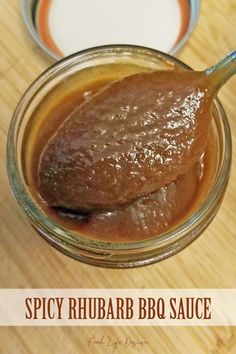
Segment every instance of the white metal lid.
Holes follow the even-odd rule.
[[[37,42],[51,55],[55,58],[59,58],[90,47],[111,44],[131,44],[154,48],[168,53],[172,53],[178,49],[184,43],[194,27],[199,11],[199,1],[183,0],[66,0],[40,0],[36,1],[31,1],[32,8],[30,12],[23,3],[23,12],[27,25]],[[29,12],[32,17],[29,24]]]

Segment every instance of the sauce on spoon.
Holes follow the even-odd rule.
[[[42,153],[38,170],[38,188],[42,196],[50,206],[65,208],[78,211],[111,210],[123,205],[127,205],[139,197],[152,193],[171,182],[191,169],[199,159],[206,146],[208,131],[211,118],[211,105],[213,97],[213,90],[207,77],[201,72],[177,71],[157,71],[153,72],[136,74],[110,84],[106,86],[93,95],[70,114],[52,136]]]
[[[203,146],[198,148],[199,155],[195,162],[191,160],[188,169],[169,183],[164,184],[152,193],[137,196],[131,202],[118,204],[110,204],[109,210],[105,210],[107,206],[97,209],[101,204],[96,206],[95,210],[87,205],[79,209],[57,205],[50,205],[39,189],[39,179],[43,158],[53,139],[57,140],[58,133],[79,109],[86,107],[92,99],[100,95],[116,83],[122,82],[122,78],[127,76],[131,78],[145,75],[141,72],[148,69],[124,64],[112,64],[104,66],[86,69],[93,80],[88,80],[89,83],[85,84],[83,88],[75,91],[71,94],[67,94],[67,90],[63,89],[64,95],[59,95],[55,92],[52,105],[47,109],[50,100],[45,100],[34,113],[35,118],[26,131],[25,142],[25,149],[23,153],[27,158],[25,162],[25,171],[29,185],[33,193],[40,203],[44,210],[65,227],[95,239],[125,242],[149,238],[168,230],[179,223],[197,208],[212,181],[211,166],[216,156],[214,149],[216,149],[211,128],[208,134],[211,117],[211,100],[214,95],[213,86],[220,80],[215,69],[215,79],[211,74],[206,80],[210,84],[195,92],[205,93],[209,103],[208,109],[210,113],[205,122],[207,128],[204,132],[206,138],[203,142]],[[101,73],[110,73],[114,76],[110,75],[101,80]],[[137,126],[138,133],[142,127],[145,131],[145,124]],[[201,99],[196,106],[202,112]],[[153,127],[149,121],[147,125],[148,131]],[[198,102],[190,99],[187,107],[191,107],[190,102]],[[40,126],[33,122],[41,120]],[[84,75],[78,76],[77,81],[82,79]],[[145,137],[152,141],[148,133]],[[184,112],[183,104],[180,112]],[[91,136],[96,138],[96,133]],[[132,133],[136,134],[135,129]],[[201,150],[205,153],[200,154]]]

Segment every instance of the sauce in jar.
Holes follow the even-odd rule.
[[[53,137],[58,128],[80,105],[109,84],[124,77],[141,72],[150,71],[150,69],[121,63],[99,66],[83,70],[79,77],[71,79],[59,86],[47,99],[43,100],[35,112],[32,120],[25,133],[25,147],[23,154],[25,165],[24,171],[27,181],[32,193],[47,214],[65,227],[91,238],[112,242],[130,242],[150,238],[169,230],[184,220],[191,212],[197,208],[206,192],[211,180],[211,154],[213,147],[213,139],[210,132],[208,136],[208,143],[203,146],[204,150],[200,158],[189,166],[183,173],[174,177],[169,183],[160,183],[157,190],[139,196],[131,201],[106,210],[89,209],[83,208],[79,209],[50,204],[39,189],[39,167],[42,162],[42,157],[49,142]],[[53,184],[48,188],[53,195]],[[127,185],[127,189],[132,189],[132,185]],[[88,135],[87,139],[92,138]]]

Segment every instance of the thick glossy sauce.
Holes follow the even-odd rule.
[[[68,83],[67,88],[58,88],[59,95],[55,94],[50,98],[42,103],[34,114],[34,118],[26,130],[25,139],[25,149],[23,153],[25,160],[25,174],[33,195],[47,214],[65,227],[92,238],[114,242],[124,242],[135,241],[150,238],[168,230],[184,220],[190,213],[198,207],[210,184],[212,178],[211,174],[213,161],[212,157],[213,141],[209,133],[208,143],[201,158],[183,174],[175,178],[172,182],[159,187],[157,191],[140,197],[129,204],[102,212],[70,210],[59,206],[54,207],[50,206],[39,193],[38,186],[38,168],[42,154],[49,141],[59,126],[65,119],[72,112],[84,101],[109,83],[119,78],[142,70],[135,66],[126,66],[121,64],[116,67],[109,66],[95,69],[98,71],[88,73],[84,84],[77,87]]]

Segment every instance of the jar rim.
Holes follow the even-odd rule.
[[[133,242],[120,242],[102,241],[88,238],[70,230],[66,229],[50,219],[37,205],[26,188],[19,171],[17,157],[15,142],[16,126],[20,113],[30,102],[32,95],[37,93],[49,77],[53,73],[62,69],[77,59],[88,54],[98,54],[105,51],[119,51],[126,50],[139,52],[154,55],[160,58],[164,58],[167,62],[176,64],[184,69],[193,70],[187,65],[170,55],[154,49],[141,46],[131,45],[106,45],[86,49],[73,54],[65,58],[54,64],[42,73],[29,87],[20,100],[13,115],[8,132],[7,149],[7,164],[8,176],[11,188],[18,202],[32,221],[47,228],[47,230],[53,232],[54,236],[65,242],[71,242],[84,249],[98,251],[111,251],[115,252],[124,251],[133,251],[143,249],[147,249],[163,245],[167,242],[179,240],[189,228],[198,223],[202,219],[209,209],[213,207],[221,197],[227,185],[230,170],[232,154],[232,147],[231,134],[227,116],[221,103],[217,97],[214,101],[216,107],[219,112],[223,125],[223,131],[226,138],[224,140],[224,158],[221,164],[218,174],[208,195],[197,211],[195,212],[183,222],[170,230],[151,238]]]

